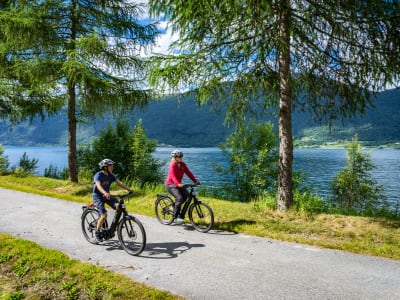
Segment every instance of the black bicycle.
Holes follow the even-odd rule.
[[[181,211],[183,218],[187,211],[191,223],[197,231],[204,232],[208,232],[212,227],[214,223],[214,215],[211,207],[207,204],[199,200],[196,195],[194,188],[198,185],[192,184],[185,184],[184,187],[188,189],[189,193],[188,199],[185,202]],[[167,194],[157,194],[157,198],[155,202],[155,213],[158,220],[163,224],[167,225],[171,224],[174,220],[174,213],[173,213],[175,204],[174,200]]]
[[[142,223],[134,216],[128,213],[125,207],[124,199],[132,195],[132,193],[127,193],[129,194],[112,196],[119,199],[119,204],[116,210],[112,221],[109,228],[107,220],[103,223],[102,231],[103,239],[108,240],[114,237],[116,231],[120,243],[123,248],[128,254],[137,256],[143,251],[146,245],[146,234]],[[82,207],[83,211],[81,218],[81,225],[84,237],[92,244],[97,244],[98,242],[95,237],[95,233],[97,226],[97,222],[100,216],[99,213],[92,203],[92,204]]]

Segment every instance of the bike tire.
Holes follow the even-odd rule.
[[[88,208],[82,213],[81,222],[81,226],[83,234],[86,239],[89,243],[96,244],[98,243],[95,237],[95,233],[97,226],[97,222],[100,216],[100,215],[97,210]]]
[[[174,204],[173,200],[169,197],[161,197],[163,198],[158,198],[155,203],[155,212],[156,216],[160,223],[164,224],[165,225],[170,225],[174,220]]]
[[[118,238],[123,249],[129,254],[135,256],[139,255],[144,249],[146,245],[146,234],[143,226],[141,222],[136,218],[132,216],[124,216],[120,221],[118,225],[117,234],[118,234]]]
[[[205,233],[209,231],[212,227],[214,223],[214,215],[212,210],[210,206],[203,202],[199,201],[196,203],[192,203],[189,208],[188,215],[191,222],[191,223],[197,231]]]

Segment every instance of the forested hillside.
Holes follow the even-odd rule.
[[[179,100],[175,97],[168,97],[150,104],[145,111],[137,111],[124,117],[129,119],[133,126],[140,117],[143,121],[143,125],[149,138],[156,139],[158,143],[179,146],[205,147],[216,146],[223,141],[232,130],[224,126],[224,112],[217,113],[207,106],[199,108],[194,99],[190,97]],[[316,124],[310,113],[293,113],[293,132],[296,145],[314,147],[325,145],[339,144],[350,140],[356,134],[364,146],[390,145],[400,144],[400,90],[391,90],[379,94],[374,102],[375,107],[367,110],[366,116],[335,122],[330,131],[325,124]],[[67,141],[67,124],[66,113],[63,112],[42,122],[39,118],[33,120],[32,125],[27,122],[13,126],[0,121],[0,144],[7,145],[65,145]],[[85,143],[98,134],[101,129],[106,127],[109,122],[113,123],[115,120],[108,118],[100,120],[91,120],[84,124],[78,126],[78,143]],[[276,125],[276,119],[272,118],[271,121]]]

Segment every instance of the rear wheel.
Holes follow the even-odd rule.
[[[174,218],[174,203],[172,199],[168,197],[157,198],[155,205],[155,212],[156,216],[160,223],[167,225],[171,224],[173,222]]]
[[[93,244],[97,244],[97,241],[95,237],[95,232],[97,228],[97,222],[100,216],[96,209],[86,209],[83,213],[81,219],[81,225],[83,234],[87,241]]]
[[[208,232],[212,227],[214,223],[214,217],[212,209],[205,203],[199,201],[196,203],[192,203],[190,207],[188,212],[189,218],[192,224],[197,231],[202,232]]]
[[[140,221],[136,218],[132,216],[126,216],[119,222],[118,227],[118,238],[122,246],[127,253],[131,255],[138,255],[144,250],[146,243],[146,236],[144,228]]]

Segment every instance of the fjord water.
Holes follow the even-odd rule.
[[[323,197],[328,197],[330,193],[329,185],[336,174],[342,170],[346,163],[346,149],[296,149],[294,152],[294,171],[302,170],[307,177],[306,183],[312,185],[315,193]],[[400,204],[400,150],[396,149],[373,149],[375,150],[365,150],[370,153],[372,161],[377,168],[371,171],[373,178],[377,180],[379,184],[383,185],[387,191],[388,199],[393,205]],[[228,179],[224,178],[215,171],[213,164],[218,164],[224,167],[227,167],[227,159],[220,150],[219,148],[180,148],[184,153],[184,160],[192,171],[205,186],[212,188],[216,188]],[[32,146],[4,146],[5,150],[4,155],[8,156],[10,163],[15,166],[25,152],[30,160],[34,158],[39,159],[38,163],[37,174],[43,176],[45,168],[48,168],[51,164],[60,170],[67,166],[67,147],[54,147],[48,146],[44,147]],[[162,172],[165,172],[170,159],[170,154],[173,148],[167,147],[158,147],[153,156],[166,163]]]

